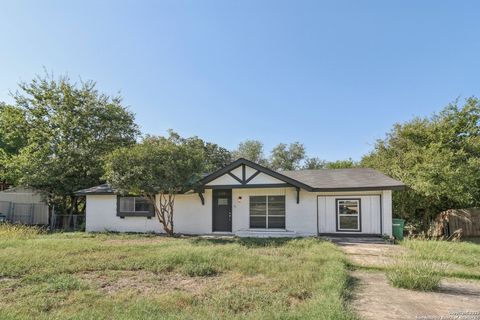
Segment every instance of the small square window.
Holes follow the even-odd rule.
[[[218,198],[218,205],[228,205],[229,203],[228,198]]]

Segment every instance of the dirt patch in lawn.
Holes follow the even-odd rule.
[[[220,274],[215,276],[203,277],[191,277],[175,273],[158,274],[146,271],[139,270],[137,271],[97,271],[80,273],[76,275],[79,279],[88,284],[91,288],[96,288],[107,294],[115,294],[119,292],[132,292],[141,295],[161,294],[166,292],[181,291],[195,295],[199,295],[205,292],[222,288],[226,290],[233,288],[239,285],[246,286],[252,286],[259,285],[265,282],[264,276],[245,276],[237,273],[225,274]]]
[[[97,288],[108,294],[114,294],[121,291],[130,291],[144,295],[157,294],[172,291],[185,291],[191,293],[197,294],[205,290],[206,287],[213,286],[222,281],[222,276],[208,277],[190,277],[179,274],[157,274],[150,272],[138,270],[140,271],[131,271],[89,272],[77,274],[77,277],[92,287]]]
[[[5,295],[10,292],[13,292],[14,290],[14,285],[17,283],[18,279],[5,277],[0,277],[0,297],[4,296]],[[2,301],[0,299],[0,306]]]
[[[171,240],[164,236],[150,236],[152,237],[147,237],[128,239],[130,238],[122,239],[110,239],[102,241],[104,244],[115,245],[126,245],[131,244],[129,245],[144,244],[152,244],[164,242]]]
[[[431,317],[452,316],[457,312],[480,312],[480,282],[476,281],[454,280],[450,279],[442,281],[439,291],[433,292],[421,292],[397,288],[393,287],[389,285],[384,274],[379,272],[354,271],[352,275],[356,281],[357,285],[353,298],[353,309],[364,319],[412,319],[429,316]],[[469,319],[467,317],[458,319]]]

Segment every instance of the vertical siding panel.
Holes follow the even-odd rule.
[[[390,190],[384,190],[382,194],[383,200],[382,198],[382,202],[383,208],[382,206],[383,220],[383,233],[385,234],[392,235],[392,191]]]
[[[381,216],[380,203],[380,197],[379,195],[377,196],[373,196],[372,199],[372,212],[374,212],[373,227],[374,225],[373,232],[374,233],[380,234],[381,233],[380,222],[381,224],[381,219],[380,214]]]
[[[320,234],[321,233],[326,233],[327,228],[327,224],[325,223],[327,222],[326,217],[326,212],[325,207],[326,197],[323,197],[319,196],[317,200],[318,202],[318,217],[319,215],[318,222],[319,226],[318,226]]]
[[[326,203],[326,213],[328,224],[328,230],[327,232],[331,233],[336,232],[336,214],[335,201],[335,197],[328,197]]]
[[[377,212],[375,208],[375,203],[376,196],[369,196],[370,209],[369,207],[370,213],[370,228],[369,233],[378,233],[376,230],[376,226],[378,223],[378,219]]]
[[[372,222],[371,214],[372,216],[371,208],[370,197],[366,197],[365,196],[361,197],[361,210],[362,228],[361,232],[364,233],[371,233],[371,220]]]

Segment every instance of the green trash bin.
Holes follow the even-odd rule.
[[[392,219],[393,236],[398,240],[403,240],[403,233],[405,220],[403,219]]]

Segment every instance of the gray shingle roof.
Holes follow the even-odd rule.
[[[403,183],[393,179],[376,170],[368,168],[334,169],[304,170],[276,172],[244,159],[239,159],[231,164],[215,172],[200,180],[203,184],[215,178],[228,172],[237,166],[243,164],[254,167],[256,169],[280,179],[290,185],[305,189],[309,191],[348,191],[394,189],[401,189],[405,187]],[[111,194],[117,194],[117,191],[107,184],[97,186],[77,191],[76,195],[102,194],[106,195]]]
[[[330,169],[308,170],[286,171],[282,171],[281,174],[301,182],[315,189],[327,190],[352,190],[359,189],[363,190],[372,189],[400,189],[406,186],[401,182],[393,179],[374,169],[366,168],[352,168],[350,169]]]
[[[109,184],[101,184],[103,185],[96,186],[89,188],[80,190],[75,192],[76,195],[80,195],[97,194],[106,194],[104,195],[112,194],[112,195],[116,193],[116,190],[112,188]]]

